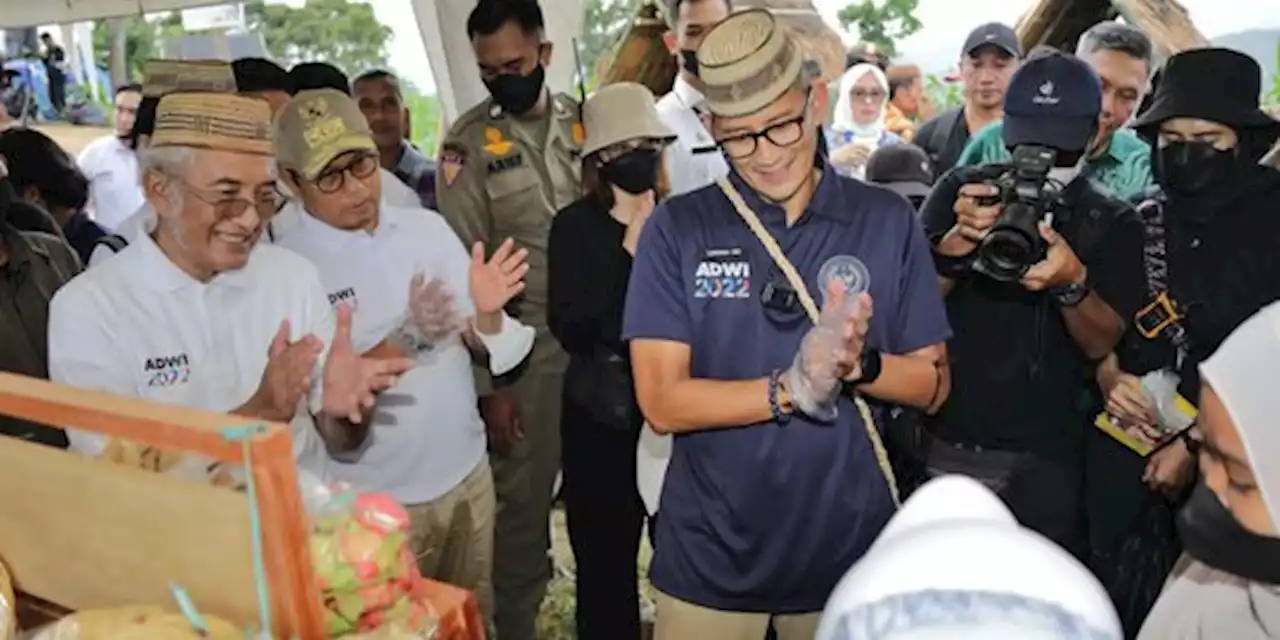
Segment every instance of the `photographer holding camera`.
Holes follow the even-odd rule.
[[[927,474],[965,473],[996,489],[1020,520],[1079,556],[1085,552],[1082,518],[1083,439],[1088,410],[1083,398],[1094,367],[1115,346],[1143,295],[1143,231],[1131,206],[1102,193],[1079,174],[1085,150],[1100,135],[1101,83],[1094,71],[1076,57],[1056,52],[1027,61],[1011,80],[1006,100],[1003,137],[1012,154],[1012,163],[956,168],[940,179],[922,210],[955,335],[951,342],[953,391],[937,417],[929,421],[909,457]]]

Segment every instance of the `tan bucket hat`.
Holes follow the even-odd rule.
[[[178,92],[161,97],[157,106],[154,132],[151,139],[151,147],[182,146],[260,155],[274,155],[274,146],[271,135],[271,109],[265,101],[228,94],[198,92],[194,93]]]
[[[583,156],[588,156],[612,145],[635,139],[655,139],[670,142],[676,138],[676,134],[663,124],[658,115],[654,96],[648,88],[641,84],[630,82],[607,84],[586,100],[583,109],[583,117],[586,134],[582,150]]]
[[[755,113],[785,94],[800,78],[804,64],[803,56],[792,35],[778,23],[768,10],[752,9],[733,14],[710,30],[697,50],[700,84],[710,111],[717,116],[736,117]]]
[[[275,138],[278,162],[283,166],[298,171],[306,180],[312,180],[333,160],[344,153],[360,150],[377,151],[369,124],[354,100],[345,93],[332,89],[302,90],[282,107],[275,122]]]

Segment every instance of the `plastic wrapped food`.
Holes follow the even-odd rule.
[[[408,545],[409,518],[405,509],[389,496],[378,494],[355,494],[349,491],[330,492],[324,501],[325,492],[318,490],[304,479],[303,498],[311,508],[314,524],[311,540],[311,552],[326,608],[326,625],[330,637],[385,639],[428,639],[434,636],[438,617],[421,591],[423,581]]]
[[[0,640],[16,640],[16,600],[11,578],[4,564],[0,561]]]
[[[245,640],[244,632],[222,620],[206,616],[207,633],[197,632],[182,615],[168,612],[158,607],[124,607],[119,609],[86,610],[75,613],[30,634],[26,640],[204,640]]]

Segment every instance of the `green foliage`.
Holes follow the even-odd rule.
[[[442,116],[440,102],[437,96],[433,94],[424,95],[411,87],[403,87],[405,105],[410,111],[410,129],[412,141],[428,156],[434,156],[439,142],[439,129]]]
[[[1266,105],[1273,106],[1280,105],[1280,71],[1272,74],[1271,81],[1271,88],[1262,96],[1262,100]],[[1280,42],[1277,42],[1274,69],[1280,70]]]
[[[938,112],[947,109],[963,104],[963,95],[961,83],[949,83],[941,76],[929,74],[925,78],[925,92],[931,103]]]
[[[873,43],[884,49],[891,59],[896,55],[896,42],[921,30],[923,25],[915,15],[919,0],[862,0],[858,3],[848,5],[840,10],[837,17],[843,29],[855,29],[862,41]]]
[[[164,55],[160,45],[164,40],[182,35],[183,31],[179,14],[172,13],[158,20],[148,20],[140,16],[134,16],[122,19],[126,43],[126,70],[130,81],[141,81],[145,60]],[[94,24],[93,37],[93,44],[97,65],[102,68],[109,68],[109,57],[112,46],[110,21],[100,20]]]
[[[638,4],[637,0],[588,0],[585,4],[582,37],[578,44],[583,69],[589,90],[594,85],[596,68],[601,58],[615,46],[626,31]]]
[[[283,5],[267,5],[258,0],[245,5],[246,22],[250,31],[262,34],[267,49],[271,56],[290,66],[298,62],[320,60],[328,62],[353,75],[372,68],[386,67],[387,57],[386,43],[393,37],[392,29],[378,21],[370,4],[348,0],[309,0],[300,8]]]

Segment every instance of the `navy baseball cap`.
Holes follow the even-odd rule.
[[[1046,146],[1064,152],[1076,152],[1085,150],[1096,130],[1102,102],[1101,81],[1095,72],[1084,62],[1072,55],[1056,51],[1028,59],[1014,74],[1007,89],[1004,107],[1003,134],[1005,145],[1010,148],[1026,144]]]

